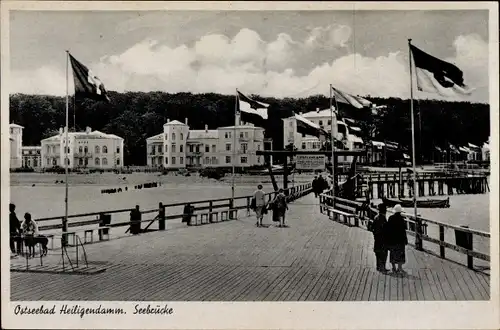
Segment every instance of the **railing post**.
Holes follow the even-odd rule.
[[[444,226],[440,225],[439,226],[439,238],[441,242],[444,242],[445,238],[444,230]],[[445,258],[445,247],[441,245],[440,246],[440,256],[441,258]]]
[[[212,222],[212,217],[213,205],[213,201],[209,201],[209,215],[208,220],[211,224]]]
[[[159,209],[158,218],[159,230],[164,230],[166,229],[165,214],[165,207],[160,201],[159,205]]]
[[[65,234],[68,230],[67,218],[65,217],[63,217],[62,220],[62,229],[61,244],[62,248],[63,246],[66,247],[67,245],[67,237]]]

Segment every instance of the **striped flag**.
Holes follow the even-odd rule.
[[[332,86],[333,96],[336,101],[337,102],[346,104],[355,107],[353,108],[361,109],[365,107],[371,107],[372,103],[369,101],[363,98],[358,96],[354,96],[347,93],[341,91],[337,89]]]
[[[249,122],[259,126],[263,127],[268,118],[268,112],[269,104],[253,100],[249,97],[238,91],[237,90],[238,104],[238,111],[241,117],[241,120],[245,122]]]
[[[98,77],[93,74],[93,72],[84,65],[75,59],[72,55],[68,53],[73,71],[75,90],[75,96],[77,97],[94,99],[95,100],[102,100],[109,101],[106,90],[103,84]]]
[[[325,141],[326,139],[327,134],[325,130],[324,130],[318,125],[314,123],[302,116],[295,113],[295,117],[297,125],[297,131],[298,133],[318,137],[321,141]]]
[[[456,66],[426,53],[418,48],[410,44],[410,50],[414,60],[416,75],[417,89],[420,91],[434,93],[445,96],[451,96],[459,94],[467,95],[474,91],[465,84],[462,71]]]

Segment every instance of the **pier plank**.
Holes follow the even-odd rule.
[[[372,234],[364,229],[352,227],[331,220],[319,212],[318,200],[309,194],[291,204],[287,219],[290,228],[256,228],[254,215],[243,216],[238,220],[196,227],[170,226],[168,230],[95,243],[85,246],[91,267],[107,266],[107,271],[93,275],[70,275],[22,272],[11,272],[11,300],[137,300],[244,301],[364,301],[387,300],[487,300],[490,296],[490,276],[415,249],[411,246],[407,246],[407,276],[397,277],[376,272]],[[46,270],[55,270],[61,267],[59,252],[53,252],[43,260],[43,266],[36,266],[36,259],[30,260],[30,267]],[[12,259],[11,267],[25,267],[25,260]]]

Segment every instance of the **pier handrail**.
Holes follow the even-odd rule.
[[[406,222],[413,224],[413,231],[411,226],[407,225],[407,233],[413,236],[417,235],[415,223],[417,218],[422,221],[422,225],[426,227],[430,224],[438,226],[439,230],[439,238],[432,237],[428,235],[427,227],[424,232],[419,234],[422,240],[439,245],[439,256],[442,258],[446,258],[445,248],[448,248],[460,253],[467,255],[467,266],[473,270],[473,258],[475,258],[490,262],[490,257],[487,253],[483,253],[473,249],[465,248],[456,244],[448,243],[445,239],[444,229],[447,228],[461,233],[470,234],[471,246],[473,245],[473,235],[490,239],[490,233],[484,231],[463,227],[429,219],[419,216],[415,217],[415,215],[404,212],[402,214]],[[332,197],[330,191],[328,191],[320,195],[320,207],[327,207],[330,203],[324,204],[324,200],[335,200],[335,203],[340,203],[346,205],[356,206],[356,209],[361,210],[362,207],[365,207],[371,211],[367,214],[377,214],[377,210],[363,202],[343,199],[338,197]],[[365,217],[371,220],[370,216],[361,215],[361,217]],[[394,213],[390,210],[387,210],[388,213]]]

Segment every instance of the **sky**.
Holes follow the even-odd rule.
[[[435,56],[455,64],[464,72],[465,83],[476,89],[471,96],[447,99],[487,103],[489,99],[488,56],[488,12],[484,10],[422,11],[338,11],[331,11],[67,11],[10,11],[10,58],[11,68],[10,83],[11,93],[65,95],[66,50],[93,71],[110,91],[153,91],[234,94],[236,89],[244,93],[278,97],[305,97],[318,94],[329,95],[329,83],[343,91],[357,95],[410,98],[408,47],[408,37],[419,48]],[[415,91],[415,98],[444,98]]]

